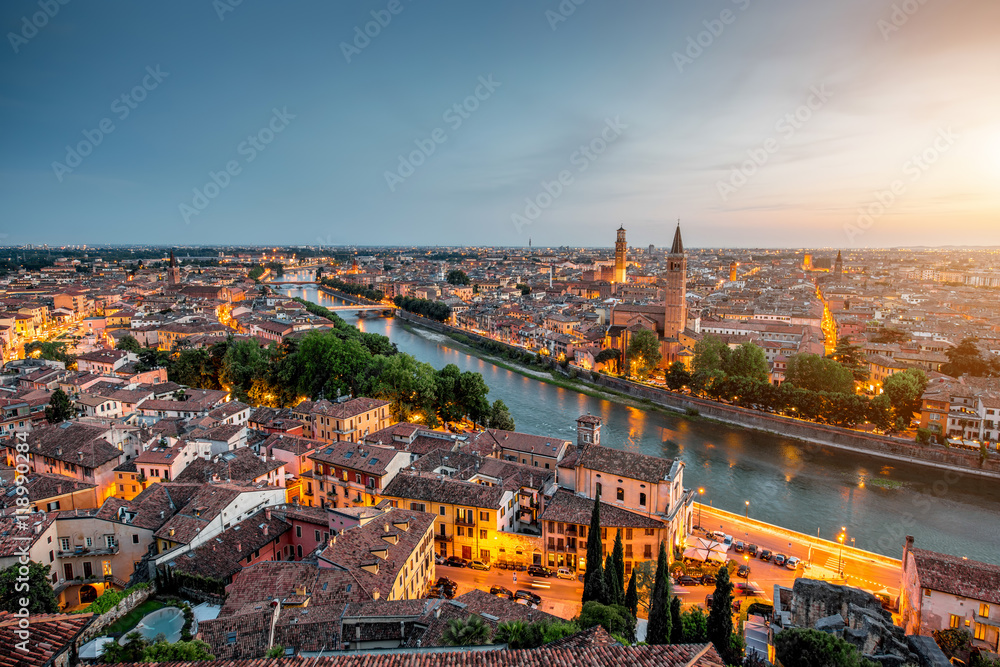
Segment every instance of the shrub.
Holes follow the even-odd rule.
[[[685,411],[686,415],[690,417],[696,417],[700,415],[700,411],[696,408],[692,407],[688,407]]]

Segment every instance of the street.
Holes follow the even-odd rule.
[[[533,577],[525,571],[513,571],[494,568],[488,571],[482,571],[438,565],[436,569],[436,577],[446,577],[455,581],[458,585],[457,596],[477,588],[488,592],[493,585],[504,586],[513,592],[519,589],[531,590],[542,598],[542,603],[537,607],[543,611],[568,620],[580,612],[583,586],[581,581],[559,579],[555,577]]]

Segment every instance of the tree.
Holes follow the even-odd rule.
[[[672,631],[672,623],[670,602],[671,594],[670,585],[669,562],[665,544],[661,541],[657,562],[655,583],[650,603],[646,639],[648,644],[670,644]]]
[[[269,370],[269,360],[266,353],[255,340],[248,339],[229,342],[222,360],[222,369],[219,380],[225,385],[241,400],[247,400],[250,391],[255,381],[266,377]]]
[[[507,644],[510,649],[526,649],[535,648],[578,632],[579,628],[575,623],[548,619],[543,619],[529,624],[520,620],[502,622],[498,625],[492,641],[495,644]]]
[[[593,508],[587,543],[586,570],[584,578],[584,587],[582,598],[584,604],[591,601],[599,602],[607,598],[604,588],[604,577],[602,565],[603,557],[603,551],[600,521],[600,490],[598,486]]]
[[[138,353],[142,351],[142,347],[136,339],[130,335],[126,335],[116,343],[116,349],[138,354]]]
[[[283,657],[284,653],[284,647],[280,645],[275,645],[270,648],[266,651],[265,657],[269,659],[273,659]]]
[[[909,340],[910,336],[904,331],[897,329],[887,327],[880,330],[871,340],[873,343],[890,344],[898,344]]]
[[[694,607],[682,613],[680,617],[680,623],[682,630],[682,643],[704,643],[708,641],[708,618],[700,607]]]
[[[832,359],[827,359],[814,354],[798,354],[792,356],[788,362],[785,374],[786,381],[797,388],[818,392],[824,391],[832,393],[854,393],[854,377],[851,371]]]
[[[613,596],[609,595],[609,599],[615,604],[624,605],[625,568],[624,555],[624,549],[622,539],[622,532],[620,528],[616,531],[616,536],[612,552],[612,563],[614,568],[617,585]]]
[[[146,647],[143,653],[142,662],[182,662],[208,660],[215,660],[215,656],[211,652],[211,646],[202,640],[192,640],[190,641],[179,641],[171,643],[164,641],[157,641]]]
[[[752,342],[747,342],[727,352],[722,369],[730,376],[747,378],[762,382],[769,382],[769,367],[764,350]]]
[[[143,660],[145,651],[149,644],[140,633],[134,631],[126,635],[126,640],[124,644],[120,644],[116,641],[110,642],[104,645],[100,656],[101,662],[114,664],[121,663],[137,663]]]
[[[581,629],[585,629],[600,625],[611,634],[623,636],[634,642],[634,636],[636,619],[630,615],[624,606],[616,605],[606,605],[596,601],[589,601],[584,603],[579,616],[574,620]]]
[[[659,364],[662,358],[660,351],[660,343],[658,335],[653,331],[646,329],[641,329],[632,334],[631,339],[626,355],[631,372],[639,377],[644,378]]]
[[[713,596],[713,602],[707,621],[707,630],[708,638],[714,645],[726,664],[735,664],[740,656],[731,656],[731,637],[733,633],[732,610],[732,595],[733,587],[731,583],[728,567],[721,567],[716,574],[716,584]]]
[[[40,358],[52,361],[63,362],[68,369],[75,361],[75,357],[67,352],[67,344],[63,342],[36,341],[26,344],[24,347],[25,357]]]
[[[942,372],[953,377],[959,377],[966,374],[972,376],[984,376],[992,374],[993,368],[989,360],[984,358],[977,344],[977,338],[971,336],[963,339],[957,346],[946,351],[949,361],[940,368]]]
[[[621,357],[620,351],[614,348],[604,348],[595,357],[595,364],[607,364],[612,361],[616,369],[618,365]]]
[[[670,616],[672,621],[670,641],[671,644],[679,644],[683,642],[684,630],[683,623],[681,617],[681,602],[679,597],[675,595],[671,598],[670,607]]]
[[[489,639],[490,629],[479,615],[471,615],[466,619],[451,619],[442,634],[441,640],[444,645],[453,646],[461,646],[482,645]]]
[[[0,571],[0,610],[16,613],[25,608],[32,614],[58,613],[59,606],[50,582],[50,567],[30,560],[26,566],[16,563]],[[29,601],[27,605],[20,604],[23,597]],[[22,567],[27,569],[26,577],[22,572]]]
[[[869,378],[869,373],[865,353],[861,346],[851,344],[850,339],[846,336],[841,336],[838,340],[835,348],[831,355],[832,358],[846,368],[851,371],[854,381],[860,383],[866,382]]]
[[[780,631],[775,637],[775,649],[777,658],[784,667],[875,667],[876,663],[864,659],[853,645],[840,638],[828,633],[813,629],[791,628]]]
[[[463,271],[459,269],[449,271],[447,275],[446,279],[449,284],[466,286],[472,283],[468,275]]]
[[[624,600],[624,605],[634,617],[638,617],[638,594],[635,568],[633,568],[630,577],[626,594]]]
[[[57,388],[50,397],[49,404],[45,409],[45,416],[47,421],[52,424],[59,423],[71,419],[75,414],[75,410],[71,401],[63,389]]]
[[[718,336],[706,335],[694,345],[694,357],[692,363],[692,373],[706,373],[723,370],[726,361],[730,352],[728,345]]]
[[[669,389],[676,391],[691,383],[691,374],[687,369],[683,362],[678,361],[670,365],[665,374],[665,381]]]
[[[650,560],[645,560],[635,564],[632,571],[636,581],[638,604],[648,611],[650,607],[655,586],[656,568],[654,561]]]
[[[490,428],[510,431],[514,431],[516,427],[515,422],[503,400],[497,399],[492,405],[490,409],[490,415],[488,421],[488,427]]]
[[[601,601],[603,604],[614,605],[620,605],[623,601],[623,587],[618,579],[613,554],[609,553],[605,561],[604,568],[604,585],[605,599]]]
[[[916,368],[910,368],[900,373],[896,373],[886,378],[883,382],[883,392],[890,404],[897,428],[904,429],[908,427],[914,412],[918,412],[921,407],[921,398],[927,386],[928,380],[924,371]]]

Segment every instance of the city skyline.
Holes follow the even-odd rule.
[[[989,31],[999,9],[988,2],[792,4],[766,7],[744,0],[687,8],[563,2],[495,7],[411,3],[403,0],[362,6],[303,5],[296,9],[229,3],[161,7],[120,4],[104,16],[83,5],[61,5],[39,20],[37,2],[9,3],[0,12],[8,43],[0,109],[11,131],[3,152],[4,244],[324,245],[527,246],[605,247],[609,230],[624,224],[636,246],[668,247],[676,218],[681,218],[690,247],[843,248],[996,245],[997,177],[1000,172],[1000,128],[993,119],[1000,94],[985,85],[1000,53]]]

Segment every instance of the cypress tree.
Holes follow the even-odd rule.
[[[670,613],[672,622],[672,626],[670,644],[676,644],[683,643],[683,627],[681,621],[681,602],[678,596],[672,596],[670,607]]]
[[[584,579],[584,589],[581,602],[595,601],[602,602],[607,598],[604,588],[603,557],[603,551],[600,522],[600,489],[598,488],[594,504],[587,542],[586,571]]]
[[[713,603],[707,621],[707,630],[708,638],[715,646],[721,657],[728,663],[733,662],[730,655],[730,643],[733,632],[732,613],[732,594],[733,588],[729,578],[729,571],[727,567],[721,567],[716,576],[716,584],[713,596]]]
[[[624,606],[628,608],[633,617],[637,618],[638,606],[638,596],[635,569],[633,569],[629,580],[628,589],[624,601]]]
[[[624,564],[624,550],[622,540],[622,532],[620,528],[617,531],[613,551],[613,563],[618,584],[615,599],[617,600],[616,604],[624,604],[625,571]]]
[[[622,604],[623,590],[622,585],[618,580],[613,555],[609,554],[606,560],[604,569],[605,597],[603,604],[610,605],[618,605]]]
[[[666,553],[665,544],[661,541],[657,564],[654,588],[650,602],[650,607],[646,638],[648,644],[666,644],[670,643],[672,632],[672,623],[670,603],[671,595],[669,572],[669,560]]]

